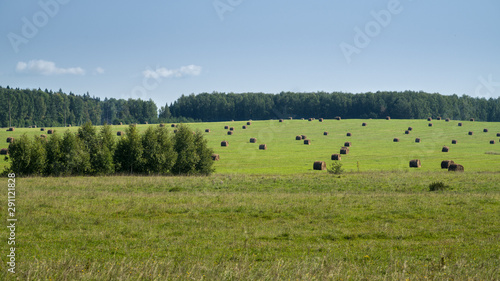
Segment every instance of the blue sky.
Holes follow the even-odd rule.
[[[284,91],[340,91],[353,93],[384,90],[395,91],[411,90],[483,97],[500,97],[500,1],[488,0],[468,1],[378,0],[364,1],[304,0],[250,0],[112,1],[42,0],[38,1],[0,1],[0,85],[23,88],[60,89],[78,94],[88,93],[101,97],[153,99],[159,106],[172,102],[183,94],[207,92],[254,92],[277,93]]]

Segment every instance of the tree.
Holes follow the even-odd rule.
[[[181,124],[177,129],[174,139],[174,149],[177,154],[177,158],[175,163],[172,169],[173,173],[178,174],[192,174],[196,172],[196,166],[200,159],[196,151],[196,145],[195,147],[193,132],[185,125]]]
[[[48,140],[46,146],[46,165],[44,170],[44,174],[47,175],[59,176],[66,171],[65,155],[63,151],[63,140],[58,134],[54,132]]]
[[[126,172],[131,174],[135,172],[141,172],[142,167],[143,163],[143,157],[142,159],[143,149],[141,139],[136,127],[134,125],[130,125],[126,131],[126,135],[122,137],[118,143],[114,156],[115,163],[117,171]]]
[[[213,154],[213,150],[208,147],[206,138],[205,140],[201,131],[196,131],[194,138],[194,144],[196,148],[196,152],[200,160],[196,164],[196,171],[199,173],[208,175],[214,172],[213,163],[211,156]]]
[[[65,132],[62,143],[62,151],[65,156],[65,160],[66,169],[64,173],[68,175],[82,175],[91,173],[92,169],[91,170],[90,155],[86,149],[85,145],[81,139],[76,137],[74,133],[71,133],[69,130]]]
[[[11,171],[21,176],[30,175],[37,175],[42,174],[45,164],[45,149],[44,144],[45,140],[35,136],[31,142],[27,135],[23,134],[20,138],[13,142],[9,146],[9,153],[11,162],[10,171]]]
[[[144,162],[143,171],[148,174],[166,174],[170,171],[175,161],[176,154],[173,149],[173,144],[167,130],[162,127],[152,128],[150,126],[142,136],[143,156]]]

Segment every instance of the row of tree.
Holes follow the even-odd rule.
[[[165,127],[150,127],[141,135],[133,124],[128,127],[125,134],[117,143],[109,125],[102,126],[100,132],[89,122],[79,128],[77,134],[66,131],[62,137],[56,133],[47,138],[36,136],[32,140],[25,134],[11,143],[9,147],[9,155],[6,159],[11,161],[8,170],[21,176],[32,175],[58,176],[75,175],[108,175],[116,173],[131,174],[164,174],[209,174],[213,172],[212,150],[207,146],[207,142],[200,131],[193,132],[185,125],[178,126],[176,134],[172,137]]]

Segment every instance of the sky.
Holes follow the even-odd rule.
[[[0,1],[0,87],[59,90],[99,97],[154,100],[159,107],[171,103],[184,94],[208,92],[252,92],[279,93],[283,91],[306,92],[348,92],[353,93],[408,90],[489,98],[500,98],[500,0],[460,1],[380,0],[341,1],[337,0],[181,0],[115,1],[42,0],[38,1]]]

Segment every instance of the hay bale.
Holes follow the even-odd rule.
[[[206,134],[207,133],[210,133],[211,132],[210,129],[205,129]]]
[[[415,160],[410,160],[409,164],[410,168],[421,168],[421,161],[418,159],[413,159]]]
[[[495,144],[495,140],[490,140],[490,144]]]
[[[14,140],[14,138],[12,137],[8,137],[6,140],[7,143],[12,143]]]
[[[144,124],[149,124],[148,121],[145,121]]]
[[[175,124],[171,124],[172,129],[173,128],[177,127],[177,125]]]
[[[346,135],[347,137],[351,137],[352,135],[349,131]]]
[[[159,127],[165,127],[165,124],[161,123],[160,125],[159,123]]]
[[[399,142],[399,138],[395,138],[394,137],[393,142]]]
[[[229,126],[224,126],[224,129],[227,129],[225,130],[229,129]]]
[[[442,151],[443,152],[449,152],[449,147],[445,146],[443,146]]]
[[[40,128],[40,131],[45,131],[45,128]]]
[[[452,144],[457,144],[457,140],[452,140]]]
[[[336,116],[335,119],[339,121],[341,120],[341,117],[340,116]]]
[[[325,131],[323,134],[326,136],[328,135],[328,132]]]
[[[70,124],[68,124],[67,127],[72,127],[72,125]]]
[[[283,121],[283,119],[279,119],[279,122],[282,123]]]
[[[257,139],[255,138],[250,138],[250,143],[256,143]]]
[[[293,118],[292,117],[288,117],[289,120],[293,120]]]
[[[408,131],[412,131],[414,129],[412,127],[408,127]]]
[[[230,127],[229,129],[230,131],[234,131],[234,127]]]
[[[250,124],[251,126],[251,122],[249,121],[245,124],[249,126]]]
[[[366,126],[368,124],[366,123],[362,123],[362,126]]]
[[[211,157],[213,161],[219,161],[220,159],[220,158],[219,154],[212,154]]]
[[[234,120],[231,120],[231,122],[234,122]]]
[[[386,116],[386,120],[391,120],[391,117],[390,116]]]
[[[450,122],[450,118],[446,118],[445,120],[446,122]]]
[[[303,143],[305,144],[303,145],[310,145],[311,143],[311,141],[307,139],[305,139]]]
[[[448,167],[448,171],[455,171],[462,172],[464,171],[464,167],[463,166],[459,164],[454,163],[452,164]]]
[[[30,126],[27,128],[32,128],[32,126]]]
[[[32,128],[37,128],[37,125],[33,125]]]
[[[459,122],[458,125],[459,126],[463,126],[463,123]]]
[[[443,160],[441,163],[441,169],[448,169],[451,164],[454,164],[454,161],[450,160]]]
[[[350,142],[345,142],[344,145],[344,147],[352,147],[352,143]]]
[[[339,154],[332,154],[331,156],[331,160],[336,160],[340,161],[341,159],[341,155]]]
[[[296,140],[302,140],[302,137],[300,136],[296,136]]]
[[[227,135],[233,135],[233,131],[229,131],[228,130]]]
[[[118,125],[123,125],[123,122],[119,122]]]
[[[349,148],[347,147],[342,147],[340,150],[340,154],[342,154],[347,155],[349,152]]]
[[[470,118],[470,120],[468,121],[474,122],[474,118]]]
[[[428,126],[431,127],[433,126],[433,123],[429,123]]]
[[[44,134],[41,134],[40,137],[42,138],[46,138],[48,136]]]
[[[306,135],[301,135],[302,140],[304,140],[308,137]]]
[[[316,161],[315,163],[314,161],[313,168],[315,170],[326,170],[326,163],[323,161]]]
[[[420,143],[421,141],[421,139],[420,138],[416,138],[415,141],[415,143]]]
[[[14,131],[16,129],[14,127],[10,127],[7,131]]]
[[[309,117],[308,121],[312,121],[314,119],[310,118]]]
[[[319,122],[323,122],[323,118],[319,118]]]
[[[427,121],[432,121],[432,119],[433,118],[429,117],[428,116]]]
[[[441,117],[437,117],[438,122],[439,121],[443,119]]]
[[[259,150],[267,150],[267,145],[265,144],[260,144],[259,146]]]
[[[47,129],[47,134],[53,134],[55,131],[56,130],[50,129],[48,131]]]
[[[500,137],[500,133],[497,133],[496,136],[499,137]]]
[[[247,129],[247,127],[248,126],[244,125],[243,124],[242,129]]]
[[[301,118],[301,120],[306,120],[303,118]]]
[[[122,131],[118,131],[117,134],[117,136],[124,136],[125,134],[126,133]]]
[[[0,149],[0,155],[8,155],[8,149],[7,148],[4,148]]]
[[[221,147],[228,147],[228,145],[229,145],[227,141],[222,141],[221,143]]]
[[[473,135],[473,131],[469,131],[468,134],[469,135]]]
[[[410,132],[411,131],[407,130],[406,129],[405,134],[409,134]]]
[[[486,127],[484,130],[483,128],[483,132],[486,132],[487,134],[488,130]]]

